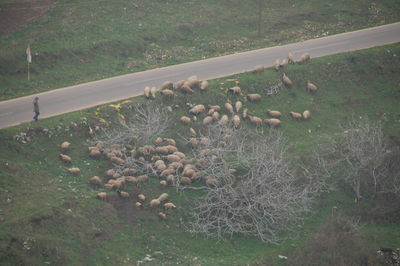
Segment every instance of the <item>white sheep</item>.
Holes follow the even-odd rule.
[[[61,150],[64,151],[68,150],[70,148],[71,144],[70,142],[66,141],[64,141],[61,145]]]
[[[215,111],[220,111],[221,109],[222,108],[218,105],[208,105],[209,110],[210,109],[213,109]]]
[[[215,111],[214,113],[213,111],[212,117],[215,121],[219,120],[220,116],[219,112]]]
[[[68,169],[68,170],[71,174],[76,175],[80,174],[80,169],[75,167],[71,168]]]
[[[150,98],[151,94],[150,92],[151,90],[149,86],[146,86],[144,89],[144,94],[146,98]]]
[[[278,59],[276,59],[274,65],[275,70],[278,71],[280,67],[280,60]]]
[[[289,64],[293,64],[294,62],[293,55],[290,51],[287,56],[287,60]]]
[[[163,193],[156,199],[159,200],[161,202],[168,200],[169,196],[167,193]]]
[[[280,126],[281,122],[279,119],[273,118],[271,119],[265,119],[264,122],[269,124],[272,127],[276,128]]]
[[[254,67],[253,72],[254,73],[262,73],[265,69],[266,68],[262,65],[258,65]]]
[[[284,73],[283,72],[282,80],[283,84],[289,87],[291,87],[293,84],[289,77]]]
[[[249,116],[250,120],[250,122],[256,125],[257,127],[262,126],[263,122],[264,121],[260,118],[255,116]]]
[[[156,199],[152,199],[149,204],[150,204],[150,207],[153,208],[157,208],[160,204],[160,200]]]
[[[236,101],[235,105],[235,109],[237,113],[238,113],[241,108],[243,105],[241,101]]]
[[[146,198],[144,194],[138,194],[137,197],[139,201],[144,202]]]
[[[290,116],[295,119],[302,119],[303,118],[302,114],[295,112],[289,112]]]
[[[270,110],[268,109],[267,111],[269,115],[273,117],[274,118],[278,118],[278,120],[281,116],[281,112],[274,110]]]
[[[226,110],[232,114],[234,114],[233,106],[229,103],[225,103],[224,106]]]
[[[309,110],[305,110],[302,115],[304,120],[308,120],[311,116],[311,114]]]
[[[243,119],[247,119],[248,117],[248,108],[246,108],[243,110],[242,117]]]
[[[192,137],[195,137],[197,134],[197,132],[192,128],[189,129]]]
[[[159,211],[158,216],[161,220],[165,220],[167,217],[165,213],[161,212],[160,213]]]
[[[310,54],[306,53],[302,54],[300,58],[297,62],[297,63],[302,64],[308,62],[310,59]]]
[[[206,126],[206,125],[210,125],[214,120],[212,116],[208,116],[204,117],[202,124]]]
[[[200,105],[197,105],[190,109],[189,112],[192,114],[198,115],[199,114],[205,112],[206,109],[204,105],[202,104],[198,104]]]
[[[185,82],[185,80],[181,80],[179,81],[174,84],[174,89],[180,90],[181,89]]]
[[[190,94],[194,93],[193,89],[191,87],[186,84],[184,84],[181,88],[180,90],[186,94]]]
[[[165,209],[168,209],[166,210],[171,209],[176,209],[176,207],[173,203],[169,202],[167,203],[166,203],[163,205]]]
[[[97,198],[101,200],[105,200],[107,197],[107,193],[105,192],[101,192],[97,193]]]
[[[151,87],[150,92],[152,98],[155,99],[156,95],[157,89],[156,87]]]
[[[307,82],[306,84],[308,92],[313,93],[317,91],[318,89],[318,87],[314,84],[308,81]]]
[[[208,81],[205,80],[201,82],[200,88],[201,90],[205,90],[208,89],[209,84]]]
[[[241,88],[237,86],[231,88],[230,87],[228,91],[234,94],[241,94]]]
[[[256,102],[260,100],[261,100],[262,96],[259,94],[253,93],[255,94],[247,94],[247,99],[252,102]]]
[[[234,127],[237,128],[239,127],[241,121],[239,116],[238,115],[234,115],[232,119]]]
[[[89,179],[89,183],[92,185],[97,186],[101,186],[102,182],[100,177],[96,176],[93,176],[93,177]]]
[[[223,125],[228,123],[229,119],[227,115],[222,115],[221,119],[220,119],[219,123]]]
[[[180,119],[180,121],[184,124],[189,124],[191,122],[191,118],[190,118],[186,116],[182,116]]]
[[[67,163],[71,163],[72,160],[70,156],[63,154],[59,154],[60,159],[65,162]]]
[[[174,93],[173,91],[169,89],[164,89],[166,90],[162,90],[161,92],[164,96],[168,97],[172,97],[176,95]]]
[[[173,82],[169,81],[165,81],[161,86],[161,88],[159,89],[163,90],[168,89],[172,89],[174,86]]]

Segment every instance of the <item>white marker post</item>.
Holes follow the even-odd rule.
[[[32,61],[30,46],[29,44],[26,51],[27,56],[28,72],[28,81],[30,81],[30,64]]]

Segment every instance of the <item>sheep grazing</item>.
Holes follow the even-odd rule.
[[[253,72],[254,73],[258,74],[256,73],[262,73],[265,69],[266,68],[262,65],[258,65],[254,67]]]
[[[223,125],[228,123],[229,119],[227,115],[223,115],[220,120],[219,123]]]
[[[169,196],[167,193],[162,193],[158,198],[157,200],[161,201],[160,202],[168,200]]]
[[[250,122],[256,125],[257,127],[262,126],[263,122],[264,121],[260,118],[255,116],[249,116],[250,120]]]
[[[174,85],[173,82],[169,81],[166,81],[161,85],[160,89],[162,90],[169,89],[173,89]]]
[[[76,175],[80,174],[80,169],[75,167],[73,168],[69,168],[68,170],[71,174]]]
[[[165,213],[161,212],[160,213],[159,211],[158,216],[161,220],[165,220],[166,218],[167,217]]]
[[[95,149],[91,149],[89,153],[89,156],[93,158],[99,158],[101,155],[100,149],[99,151],[96,147]]]
[[[214,178],[212,178],[208,176],[206,176],[205,179],[205,183],[206,185],[211,187],[212,186],[217,186],[218,184],[218,180]]]
[[[182,176],[180,180],[180,183],[183,185],[187,185],[191,184],[192,180],[188,177],[186,176]]]
[[[138,194],[137,197],[139,201],[144,202],[145,200],[145,195],[143,194]]]
[[[144,94],[146,98],[150,98],[151,96],[150,90],[151,92],[151,90],[149,86],[146,86],[144,89]]]
[[[128,192],[122,191],[117,190],[118,195],[122,198],[129,198],[130,196],[130,194]]]
[[[152,97],[154,100],[156,96],[157,88],[155,87],[151,87],[150,92],[151,97]]]
[[[219,120],[220,116],[220,115],[217,111],[212,114],[212,118],[216,121],[217,120]]]
[[[192,128],[189,129],[192,137],[195,137],[197,134],[197,132]]]
[[[206,111],[206,109],[204,105],[200,104],[198,105],[197,105],[190,109],[189,112],[192,114],[197,115]]]
[[[214,120],[212,116],[208,116],[204,117],[203,121],[203,125],[206,126],[211,124]]]
[[[136,209],[140,210],[143,209],[143,206],[141,202],[136,202],[135,205]]]
[[[305,110],[302,115],[304,120],[308,120],[310,118],[311,114],[309,110]]]
[[[287,60],[289,64],[293,64],[294,62],[293,55],[290,51],[287,56]]]
[[[302,119],[303,118],[302,114],[295,112],[289,112],[290,116],[295,119]]]
[[[187,94],[191,94],[194,93],[194,92],[191,87],[185,84],[181,87],[181,88],[180,90],[185,93]]]
[[[70,148],[71,144],[70,142],[66,141],[62,143],[61,146],[61,150],[64,151],[68,150]]]
[[[123,170],[123,174],[126,175],[133,175],[137,173],[137,170],[133,168],[124,168]]]
[[[280,60],[278,59],[276,59],[274,65],[275,70],[278,71],[280,67]]]
[[[186,155],[184,153],[176,151],[177,152],[173,152],[173,155],[176,155],[180,157],[180,159],[185,159],[186,157]]]
[[[166,179],[167,183],[169,184],[173,184],[175,181],[175,177],[172,175],[168,175]]]
[[[282,60],[279,64],[280,64],[280,67],[283,67],[287,65],[288,64],[288,60],[285,58],[283,59]]]
[[[163,205],[166,210],[171,209],[176,209],[176,207],[173,203],[169,202],[167,203],[166,203]]]
[[[196,89],[200,88],[200,83],[202,83],[198,80],[197,76],[192,76],[188,78],[186,82],[192,89]]]
[[[94,176],[90,178],[89,181],[90,184],[96,186],[101,186],[102,182],[100,177],[96,176]]]
[[[241,108],[243,105],[241,101],[236,101],[235,105],[235,109],[237,113],[238,113]]]
[[[125,163],[126,162],[122,159],[118,157],[114,156],[110,158],[111,162],[115,163],[113,164],[121,165]]]
[[[165,188],[167,186],[167,182],[165,180],[161,180],[160,182],[160,186],[161,188]]]
[[[168,154],[170,155],[166,155],[168,156],[166,157],[169,162],[179,162],[181,159],[179,156],[171,154]]]
[[[165,142],[169,145],[176,146],[176,141],[174,139],[170,138],[163,138],[164,143]]]
[[[157,169],[157,170],[162,172],[164,170],[168,167],[166,166],[164,161],[162,160],[157,160],[154,164],[154,165]]]
[[[279,119],[273,118],[271,119],[265,119],[264,122],[269,124],[270,127],[272,127],[276,128],[280,126],[281,122]]]
[[[142,176],[138,176],[137,179],[139,183],[143,183],[148,181],[148,175],[140,175]]]
[[[251,102],[256,102],[260,100],[261,100],[261,95],[259,94],[247,94],[247,99]]]
[[[241,88],[237,86],[231,88],[230,87],[228,91],[234,94],[241,94]]]
[[[185,80],[179,80],[181,81],[176,82],[173,87],[174,87],[174,89],[180,90],[181,89],[185,82]]]
[[[232,105],[229,103],[225,103],[224,106],[226,110],[232,114],[234,114],[234,110]]]
[[[310,54],[306,53],[302,54],[300,58],[297,62],[299,64],[303,64],[309,61],[310,59]]]
[[[241,121],[239,116],[238,115],[234,115],[232,119],[234,127],[237,128],[239,127]]]
[[[59,154],[60,159],[65,162],[67,163],[71,163],[71,159],[72,160],[70,156],[63,154]]]
[[[107,197],[107,193],[105,192],[101,192],[97,193],[97,198],[101,200],[105,200]]]
[[[201,90],[205,90],[208,89],[209,84],[208,81],[204,80],[206,81],[202,81],[200,87]]]
[[[215,111],[220,111],[221,109],[222,108],[218,105],[208,105],[209,110],[210,109],[213,109]]]
[[[281,112],[274,110],[269,110],[268,108],[267,113],[274,118],[280,118],[281,116]]]
[[[212,116],[212,114],[216,111],[213,109],[209,109],[209,112],[208,110],[207,115]]]
[[[184,124],[189,124],[191,122],[191,118],[190,118],[186,116],[182,116],[180,119],[180,122]]]
[[[160,200],[156,199],[152,199],[149,204],[150,204],[150,207],[153,208],[157,208],[160,204]]]
[[[283,73],[282,80],[283,84],[286,86],[291,87],[293,84],[289,77],[285,75],[287,74]]]
[[[306,84],[308,92],[313,93],[317,91],[318,89],[318,87],[314,84],[308,81],[307,82]]]
[[[162,96],[171,97],[175,96],[174,92],[173,91],[169,89],[164,89],[166,90],[162,90],[161,93],[164,95]]]
[[[243,119],[247,119],[248,117],[248,110],[246,107],[243,111],[242,116]]]
[[[106,175],[110,178],[112,178],[114,176],[115,172],[115,170],[113,169],[109,169],[106,171]]]
[[[125,179],[125,181],[132,184],[137,185],[139,181],[138,180],[136,177],[132,176],[126,176]]]

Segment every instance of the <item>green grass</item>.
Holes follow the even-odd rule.
[[[319,37],[323,34],[333,34],[398,21],[400,9],[400,3],[395,0],[376,1],[366,0],[324,2],[315,0],[288,1],[264,0],[262,6],[261,33],[259,37],[257,27],[258,1],[225,0],[221,1],[204,0],[178,1],[129,1],[125,0],[105,1],[63,1],[56,2],[53,7],[41,17],[17,31],[0,37],[0,100],[8,99],[113,76],[235,52],[271,46]],[[31,81],[27,82],[27,68],[25,50],[30,42],[33,58],[31,69]],[[3,8],[7,11],[10,5],[3,2]]]
[[[400,230],[396,214],[398,203],[383,204],[382,199],[355,203],[351,190],[340,184],[337,191],[323,195],[315,202],[312,212],[304,216],[304,222],[290,232],[282,232],[288,239],[277,245],[263,243],[256,238],[237,235],[219,242],[186,232],[189,203],[202,194],[198,191],[177,191],[172,188],[165,189],[179,209],[168,213],[167,221],[160,221],[153,210],[134,211],[133,201],[126,202],[116,196],[108,202],[103,202],[95,198],[96,193],[104,189],[90,187],[87,180],[94,175],[104,176],[104,171],[111,166],[105,159],[96,160],[88,157],[87,147],[91,142],[86,127],[97,124],[100,116],[109,122],[112,128],[117,112],[107,105],[0,130],[0,218],[0,259],[4,265],[48,263],[66,265],[88,265],[133,264],[149,255],[152,260],[147,265],[173,264],[194,265],[261,265],[265,264],[284,265],[286,261],[278,258],[278,253],[295,260],[306,248],[314,243],[314,237],[337,214],[353,217],[361,217],[359,245],[375,252],[380,247],[397,248],[400,244],[396,236]],[[253,115],[266,118],[266,109],[277,109],[283,113],[281,130],[291,146],[287,158],[293,159],[306,158],[307,153],[325,138],[339,132],[338,123],[352,116],[368,116],[373,121],[382,121],[385,135],[392,149],[400,148],[393,140],[400,138],[400,129],[398,101],[400,97],[398,88],[400,67],[399,61],[400,45],[395,44],[361,51],[314,59],[306,65],[290,65],[283,70],[296,84],[291,88],[282,88],[278,95],[267,97],[263,88],[280,81],[281,72],[270,69],[259,75],[248,73],[211,81],[209,92],[196,92],[193,96],[177,97],[172,103],[181,106],[173,113],[177,118],[186,113],[185,102],[223,104],[227,98],[233,102],[240,98]],[[67,173],[68,166],[59,160],[59,146],[64,141],[71,141],[72,147],[68,153],[73,159],[72,166],[80,167],[82,174],[76,177]],[[226,95],[225,90],[236,83],[235,79],[245,93],[255,92],[264,95],[259,104],[248,103],[243,96]],[[152,178],[149,183],[139,188],[129,186],[124,189],[133,194],[144,192],[149,199],[165,191],[158,187],[158,179]],[[312,114],[310,121],[295,121],[286,114],[290,111],[301,112],[308,108]],[[176,122],[168,135],[178,138],[177,133],[186,137],[187,128]],[[321,89],[315,94],[307,94],[304,83],[307,79],[316,84]],[[21,132],[27,132],[31,139],[26,145],[12,138]],[[130,103],[123,104],[122,113],[126,113],[135,103],[144,101],[144,97],[137,97]],[[44,128],[54,133],[49,137]]]

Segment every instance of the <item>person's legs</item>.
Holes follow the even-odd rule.
[[[35,116],[32,118],[36,121],[38,121],[38,117],[40,113],[41,112],[35,112]]]

